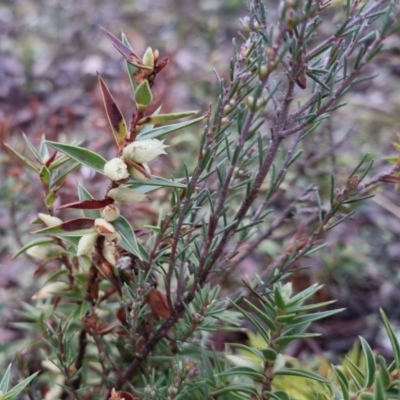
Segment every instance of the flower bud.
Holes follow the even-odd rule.
[[[63,222],[62,220],[58,218],[47,214],[39,213],[38,215],[38,219],[46,225],[46,226],[51,227],[59,225]]]
[[[122,238],[120,234],[121,233],[116,232],[115,233],[105,234],[104,235],[104,236],[108,242],[118,244],[121,242]]]
[[[115,227],[104,219],[102,218],[99,218],[95,219],[95,227],[99,234],[103,235],[110,234],[114,234],[117,232],[116,231]]]
[[[109,222],[111,222],[115,220],[120,216],[120,212],[118,208],[113,204],[109,204],[111,205],[108,205],[102,210],[101,215],[103,219]]]
[[[149,46],[143,56],[143,64],[149,67],[153,67],[154,65],[154,56],[153,51]]]
[[[52,243],[47,243],[45,244],[37,245],[32,247],[28,249],[26,253],[30,256],[35,258],[41,261],[47,261],[55,259],[59,257],[65,252],[64,248],[59,245]]]
[[[104,257],[110,265],[115,266],[116,266],[117,262],[118,262],[119,254],[114,244],[110,243],[106,243],[103,248],[102,253]]]
[[[147,139],[133,142],[124,148],[123,153],[123,157],[131,160],[139,164],[143,164],[148,162],[152,160],[156,157],[161,154],[167,154],[164,150],[167,146],[162,143],[164,142],[157,139]]]
[[[132,178],[136,179],[137,180],[145,180],[150,179],[142,173],[136,168],[132,166],[128,166],[128,170]],[[148,165],[148,164],[145,163],[140,165],[151,175],[151,171]]]
[[[87,253],[91,253],[91,252],[98,237],[98,233],[91,233],[93,234],[88,234],[81,237],[78,243],[77,256],[81,256]]]
[[[104,169],[104,173],[110,180],[118,182],[125,181],[129,176],[128,169],[127,171],[127,166],[123,160],[119,158],[113,158],[105,164]]]
[[[127,187],[119,187],[110,190],[107,195],[108,196],[114,199],[115,201],[123,203],[131,203],[143,201],[148,201],[149,197],[148,196],[144,194],[134,190]]]

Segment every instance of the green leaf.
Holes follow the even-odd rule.
[[[371,387],[373,384],[375,379],[375,375],[376,367],[374,356],[371,348],[367,342],[361,336],[360,339],[365,360],[364,381],[364,387],[367,388]]]
[[[269,334],[265,328],[261,325],[257,319],[256,319],[250,314],[235,303],[235,302],[231,301],[231,304],[242,313],[242,315],[252,323],[257,331],[262,337],[264,341],[268,344],[269,344],[270,339]]]
[[[290,398],[288,394],[285,393],[287,392],[282,391],[278,390],[280,391],[276,391],[273,393],[266,391],[265,390],[264,395],[267,394],[274,398],[274,399],[279,400],[290,400]]]
[[[29,377],[25,379],[14,387],[4,395],[3,400],[12,400],[16,398],[30,383],[37,375],[40,371],[38,371]]]
[[[292,319],[285,327],[293,327],[297,325],[305,323],[309,323],[322,319],[340,312],[346,309],[342,308],[342,309],[338,309],[321,312],[314,313],[306,315],[299,316]]]
[[[176,120],[182,118],[186,117],[191,116],[198,113],[197,109],[196,111],[191,111],[176,113],[152,115],[151,116],[147,116],[142,119],[138,121],[138,125],[156,124],[160,124]]]
[[[131,64],[125,59],[125,62],[129,78],[133,91],[134,94],[136,89],[137,85],[137,84],[133,77],[136,72],[139,71],[137,67]],[[121,35],[122,43],[130,49],[132,49],[132,47],[129,42],[125,34],[123,32]]]
[[[150,124],[146,125],[145,125],[141,127],[140,128],[140,134],[142,135],[147,132],[151,131],[154,127],[154,125]],[[161,106],[157,108],[156,111],[153,112],[152,116],[155,116],[159,114],[161,110]]]
[[[31,241],[21,248],[18,252],[14,254],[12,258],[16,258],[17,257],[21,254],[23,253],[30,248],[34,246],[43,244],[47,243],[51,243],[54,241],[50,238],[44,237],[36,239],[35,239]]]
[[[390,387],[391,383],[391,379],[390,374],[386,366],[386,363],[384,358],[380,355],[379,354],[378,358],[380,366],[380,370],[379,373],[382,384],[384,388],[384,389],[388,389]]]
[[[155,190],[162,187],[165,187],[181,189],[186,189],[188,184],[181,183],[174,180],[169,180],[158,177],[153,176],[153,178],[148,180],[138,180],[130,178],[128,182],[130,188],[141,192],[142,193],[146,193],[152,190]],[[150,186],[153,188],[145,191],[139,189],[142,187],[146,187]]]
[[[323,285],[313,284],[313,285],[304,290],[291,298],[290,299],[285,306],[289,307],[287,308],[299,305],[305,302],[305,300],[306,300],[311,297],[323,287]],[[290,312],[294,311],[290,309]]]
[[[349,391],[349,387],[348,380],[344,374],[341,370],[341,369],[335,366],[333,366],[333,370],[338,380],[342,391],[343,399],[344,400],[350,400]]]
[[[395,334],[388,320],[386,315],[383,310],[384,309],[380,309],[380,314],[386,331],[392,346],[394,361],[394,365],[396,369],[399,369],[400,365],[400,348],[399,343]],[[389,368],[389,371],[392,372],[394,368]]]
[[[99,173],[104,174],[104,166],[107,161],[101,156],[94,152],[78,146],[63,144],[55,142],[46,141],[49,145],[72,158],[82,164],[85,165]]]
[[[104,104],[108,119],[116,142],[120,151],[123,147],[124,141],[127,135],[127,126],[122,114],[109,90],[104,81],[99,74],[98,79],[99,81],[103,99]]]
[[[254,355],[261,360],[265,357],[263,357],[263,352],[259,350],[249,346],[237,343],[228,343],[229,346],[235,348],[240,349],[238,350],[243,350],[244,352],[248,352]]]
[[[236,366],[238,367],[233,367],[226,370],[218,374],[218,376],[227,376],[234,375],[247,376],[258,382],[262,382],[264,379],[264,375],[256,371],[252,368],[243,366]]]
[[[136,89],[135,99],[136,103],[140,106],[146,107],[147,106],[151,103],[152,99],[152,94],[147,78],[140,83]]]
[[[25,134],[24,132],[22,135],[29,149],[34,157],[38,162],[38,163],[42,164],[42,160],[43,158],[41,155],[31,143],[28,138]]]
[[[42,182],[47,185],[50,181],[51,175],[50,171],[47,167],[43,165],[41,169],[40,170],[39,175]]]
[[[279,350],[282,351],[287,345],[296,340],[307,338],[316,337],[320,336],[320,334],[318,333],[308,333],[304,334],[290,335],[282,336],[274,340],[274,344],[275,344],[279,346]]]
[[[130,224],[125,217],[121,216],[111,223],[116,227],[118,231],[121,235],[122,239],[121,243],[119,245],[124,249],[132,254],[136,256],[143,261],[142,253],[139,249],[134,232]]]
[[[275,372],[274,375],[277,376],[294,376],[306,378],[325,383],[331,382],[327,379],[315,373],[309,371],[292,368],[288,369],[281,369]]]
[[[6,143],[3,144],[21,161],[29,168],[34,171],[38,173],[39,173],[39,168],[34,165],[30,160],[15,150],[10,146]]]
[[[244,299],[245,302],[254,312],[268,327],[270,330],[275,331],[276,331],[277,328],[273,320],[265,313],[264,313],[253,304],[249,301],[246,299]]]
[[[156,128],[149,131],[143,132],[139,132],[137,139],[140,140],[155,138],[158,138],[164,136],[169,133],[185,128],[194,124],[201,121],[206,118],[206,116],[202,116],[195,119],[174,124],[166,126]]]
[[[276,285],[274,291],[274,299],[277,306],[280,310],[285,310],[286,306],[285,301],[282,296],[281,292],[282,288],[280,285]]]
[[[9,384],[10,378],[11,368],[12,364],[10,363],[0,383],[0,392],[5,393],[8,391]]]
[[[64,180],[71,172],[80,166],[80,163],[76,161],[74,161],[69,167],[64,170],[52,181],[51,186],[52,189],[56,189]],[[70,161],[70,157],[66,157],[68,162],[69,159]],[[53,170],[51,169],[50,169],[51,171]]]
[[[374,390],[375,388],[374,395],[374,400],[387,400],[388,398],[385,394],[384,388],[383,384],[379,375],[377,375],[375,381],[375,385]]]
[[[93,199],[93,197],[90,193],[83,185],[79,184],[78,185],[78,194],[79,200],[83,201],[84,200],[88,200]],[[88,218],[94,218],[92,219],[101,218],[101,212],[98,210],[83,210],[83,215]]]
[[[212,392],[212,397],[216,399],[219,395],[226,394],[230,392],[247,393],[247,394],[256,396],[258,395],[257,390],[253,387],[252,386],[238,385],[230,384],[229,386],[216,390]]]

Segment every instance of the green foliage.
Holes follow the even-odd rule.
[[[393,348],[394,362],[388,366],[383,358],[376,356],[367,342],[361,337],[361,355],[355,360],[350,356],[334,367],[320,359],[326,371],[287,356],[284,351],[294,343],[316,337],[312,324],[343,310],[329,308],[331,301],[315,303],[313,299],[322,286],[314,284],[295,294],[289,279],[309,257],[323,248],[326,234],[354,214],[352,207],[373,196],[370,189],[393,176],[400,168],[397,162],[382,174],[365,180],[374,164],[367,153],[347,175],[341,189],[336,187],[338,178],[333,172],[326,175],[327,187],[317,188],[305,175],[289,176],[300,164],[306,139],[315,137],[332,112],[345,105],[338,100],[354,85],[360,82],[362,69],[383,49],[383,41],[399,27],[399,5],[393,0],[347,1],[335,33],[331,37],[318,39],[318,28],[330,1],[279,1],[279,17],[271,19],[261,1],[247,1],[248,14],[242,21],[245,32],[240,46],[235,45],[229,83],[217,76],[218,100],[205,116],[171,124],[177,119],[191,117],[197,112],[185,111],[166,114],[148,111],[153,100],[152,88],[168,61],[149,47],[141,58],[134,52],[125,34],[121,41],[102,27],[102,32],[124,58],[133,91],[132,114],[128,124],[102,77],[98,76],[104,105],[115,142],[114,156],[109,160],[89,149],[91,143],[71,144],[42,140],[38,151],[25,136],[30,159],[8,145],[8,149],[41,179],[48,214],[40,214],[34,222],[42,224],[33,234],[41,236],[28,242],[14,257],[27,253],[43,267],[55,260],[57,269],[47,273],[44,285],[34,296],[35,306],[26,304],[20,315],[26,320],[15,325],[41,335],[35,346],[40,350],[37,356],[45,372],[32,375],[7,392],[10,367],[2,381],[3,398],[13,398],[35,378],[50,386],[45,398],[98,399],[280,399],[399,399],[398,379],[400,359],[400,345],[383,311],[381,317]],[[169,179],[152,175],[152,160],[171,151],[159,137],[167,141],[205,119],[203,134],[197,134],[197,159],[193,166],[180,165],[182,178]],[[280,246],[259,277],[243,280],[238,292],[221,293],[220,287],[240,262],[274,235],[284,233],[289,242]],[[108,178],[102,199],[95,199],[83,185],[77,185],[77,201],[59,207],[71,210],[71,218],[63,222],[54,216],[53,206],[66,179],[81,164]],[[138,226],[123,215],[119,203],[132,207],[153,200],[147,193],[160,189],[169,194],[156,225]],[[312,196],[313,211],[308,230],[285,224],[296,208],[303,208],[303,196]],[[246,331],[251,343],[229,343],[225,350],[213,350],[213,334]],[[289,204],[281,210],[274,199],[282,199],[287,187]],[[41,392],[31,384],[30,398],[39,398]],[[298,90],[308,90],[299,96]]]

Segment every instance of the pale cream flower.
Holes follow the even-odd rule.
[[[98,237],[98,233],[91,233],[93,234],[88,234],[81,237],[78,243],[77,256],[81,256],[87,253],[91,253]]]
[[[38,219],[40,219],[46,226],[51,227],[59,225],[63,222],[62,220],[58,218],[47,214],[39,213],[38,215]]]
[[[118,208],[113,204],[109,204],[111,205],[108,205],[102,210],[101,215],[103,219],[109,222],[111,222],[115,220],[120,216],[120,212]]]
[[[115,201],[123,203],[131,203],[149,200],[148,196],[144,194],[134,190],[127,187],[119,187],[110,190],[107,195],[115,200]]]
[[[113,158],[105,164],[104,169],[104,173],[110,180],[115,181],[117,182],[126,180],[129,176],[128,169],[127,171],[127,166],[124,161],[120,158]]]
[[[42,244],[31,247],[26,252],[28,255],[41,261],[47,261],[55,259],[61,256],[65,252],[64,248],[59,245],[52,243],[45,243],[47,244]]]
[[[164,142],[157,139],[148,139],[146,140],[140,140],[133,142],[124,148],[123,153],[123,157],[131,160],[139,164],[143,164],[149,162],[155,158],[159,155],[163,154],[167,154],[164,149],[170,146],[162,144]]]

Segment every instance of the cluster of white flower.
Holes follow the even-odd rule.
[[[161,154],[166,154],[164,149],[169,146],[164,145],[163,142],[157,139],[149,139],[145,140],[134,141],[123,149],[122,157],[117,157],[112,159],[105,164],[104,171],[105,175],[111,180],[118,183],[123,183],[127,181],[130,176],[136,179],[143,180],[148,178],[132,165],[132,163],[138,164],[142,166],[144,170],[150,173],[150,170],[147,164],[149,162]]]
[[[149,140],[136,141],[131,143],[123,149],[122,156],[112,159],[105,164],[104,171],[105,175],[111,180],[119,184],[127,182],[130,176],[136,179],[143,180],[148,178],[133,165],[133,163],[138,164],[150,175],[150,170],[147,163],[156,157],[161,154],[166,154],[164,149],[169,146],[164,145],[162,141],[155,139],[147,139]],[[102,253],[105,259],[113,266],[117,265],[118,258],[118,252],[116,246],[121,240],[121,236],[111,222],[117,219],[120,215],[119,209],[113,204],[105,207],[102,211],[102,217],[95,220],[96,233],[84,235],[80,240],[78,246],[77,255],[80,256],[92,252],[94,246],[99,235],[104,236],[105,242],[102,248]],[[119,186],[110,190],[107,195],[117,202],[124,203],[130,203],[140,201],[147,200],[148,196],[127,187]]]

